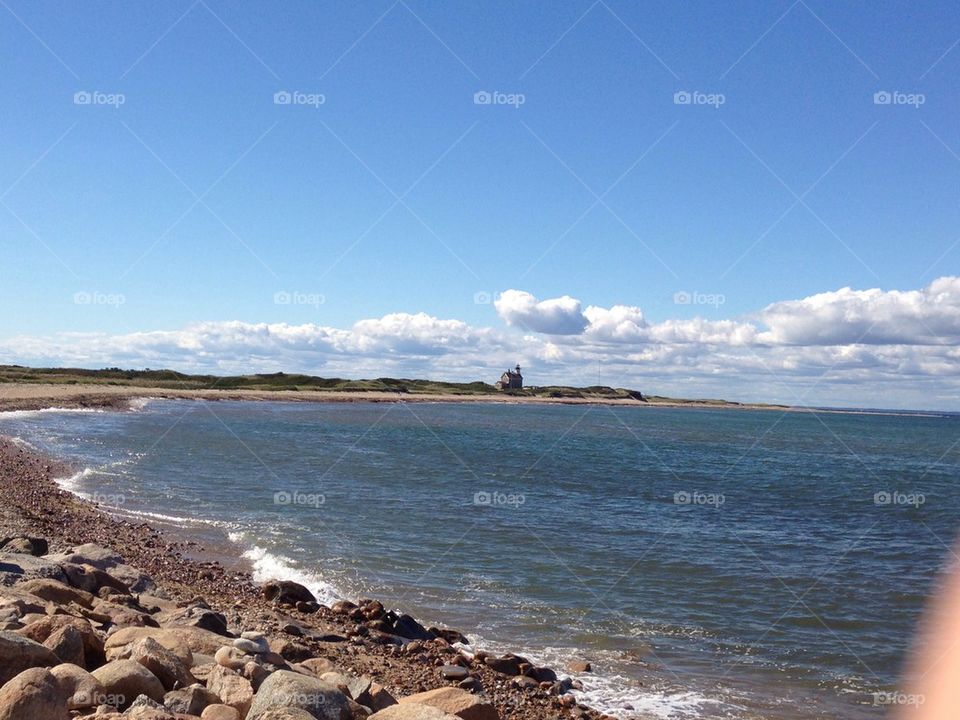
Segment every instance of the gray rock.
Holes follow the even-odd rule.
[[[94,544],[88,543],[69,550],[65,553],[47,556],[48,560],[82,565],[86,564],[107,572],[126,586],[133,593],[149,593],[158,597],[166,598],[166,593],[159,589],[154,581],[147,575],[140,570],[125,563],[122,557],[110,549]]]
[[[350,707],[346,696],[335,687],[318,679],[290,671],[281,670],[274,673],[263,682],[255,698],[246,720],[266,720],[264,717],[269,711],[282,708],[296,708],[307,711],[315,720],[348,720],[350,716]]]
[[[207,706],[220,703],[219,697],[213,692],[199,684],[195,684],[188,687],[170,691],[165,694],[163,704],[167,710],[174,713],[189,714],[199,716]]]
[[[427,631],[438,637],[442,638],[452,645],[452,644],[459,643],[467,645],[470,645],[468,638],[462,632],[452,629],[434,627],[430,627]]]
[[[443,678],[447,680],[458,681],[464,680],[469,676],[469,672],[467,668],[457,665],[446,664],[440,668],[440,673]]]
[[[507,655],[502,657],[495,657],[489,656],[484,659],[486,665],[497,672],[509,675],[520,675],[520,659],[514,656]]]
[[[536,667],[530,672],[530,676],[539,682],[556,682],[558,678],[556,672],[550,668],[546,667]]]
[[[175,611],[164,617],[164,625],[196,627],[227,637],[233,637],[228,631],[226,617],[222,614],[202,605],[195,604]]]
[[[316,603],[316,597],[304,586],[298,583],[292,581],[276,580],[270,580],[263,584],[262,589],[263,596],[268,600],[279,604],[294,605],[298,602]]]
[[[261,638],[260,641],[256,641],[242,637],[236,638],[233,642],[233,646],[242,652],[253,655],[270,652],[270,646],[266,638]]]
[[[258,720],[315,720],[314,715],[305,710],[293,708],[277,708],[268,711],[258,717]]]
[[[416,640],[429,640],[436,637],[411,616],[404,614],[397,618],[392,629],[395,634],[405,638]]]
[[[19,581],[42,578],[47,578],[65,582],[67,578],[61,567],[48,556],[43,558],[34,557],[28,554],[18,553],[11,553],[0,551],[0,585],[10,586]]]

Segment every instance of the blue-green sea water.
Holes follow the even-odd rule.
[[[62,484],[125,515],[182,528],[218,551],[224,563],[253,568],[259,577],[282,575],[306,583],[322,598],[375,596],[430,623],[459,627],[482,647],[518,651],[561,669],[572,658],[591,660],[595,672],[580,674],[585,701],[623,718],[881,718],[889,712],[884,693],[898,690],[898,678],[916,623],[959,528],[960,496],[957,492],[960,418],[946,415],[878,415],[698,409],[477,404],[192,402],[157,400],[129,412],[19,412],[0,415],[0,431],[72,461],[78,471]]]

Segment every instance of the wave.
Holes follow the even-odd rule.
[[[54,482],[62,489],[80,497],[89,500],[91,496],[87,493],[81,490],[81,481],[92,476],[98,471],[93,468],[87,467],[67,477],[53,478]]]
[[[253,578],[258,582],[264,582],[271,579],[282,579],[296,581],[308,588],[321,603],[328,605],[345,598],[344,594],[317,574],[299,568],[293,559],[273,553],[255,544],[249,545],[245,544],[245,534],[241,532],[230,532],[227,537],[236,544],[246,548],[241,555],[250,561],[253,567]]]
[[[170,523],[183,523],[216,527],[223,527],[224,523],[212,520],[194,517],[187,517],[170,515],[154,512],[134,510],[122,507],[113,508],[122,514],[127,514],[136,517],[152,519]]]

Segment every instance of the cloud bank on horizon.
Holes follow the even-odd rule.
[[[495,379],[502,368],[517,362],[529,368],[530,384],[614,385],[637,388],[649,393],[787,403],[959,409],[957,368],[960,357],[960,277],[946,275],[917,290],[842,289],[771,304],[746,318],[713,320],[700,317],[648,322],[641,308],[628,305],[586,306],[571,296],[540,300],[527,291],[504,290],[492,305],[503,324],[496,327],[474,327],[460,320],[400,312],[358,321],[347,330],[315,324],[292,325],[225,321],[200,322],[184,328],[113,335],[102,333],[65,333],[45,337],[21,336],[0,342],[0,355],[9,363],[82,366],[167,367],[187,371],[236,373],[286,371],[351,377],[414,376],[458,380]]]

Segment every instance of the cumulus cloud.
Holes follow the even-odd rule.
[[[639,341],[647,339],[649,327],[640,308],[634,306],[616,305],[608,309],[594,306],[589,307],[583,312],[589,323],[586,332],[591,338],[601,341],[617,342],[624,341]]]
[[[764,309],[760,318],[770,328],[760,339],[771,344],[812,345],[877,344],[948,345],[960,343],[960,277],[941,277],[923,289],[910,291],[854,290],[848,287],[836,291],[821,293],[799,300],[777,302]]]
[[[568,296],[540,301],[528,292],[510,289],[504,292],[494,302],[496,311],[509,325],[550,335],[575,335],[583,332],[589,321],[582,311],[580,301]]]
[[[520,290],[505,291],[496,302],[496,311],[506,325],[483,327],[421,313],[395,313],[359,321],[346,328],[307,323],[202,322],[178,329],[120,334],[80,333],[0,339],[0,363],[53,365],[147,367],[223,373],[290,371],[342,377],[398,376],[491,381],[516,361],[529,368],[528,381],[535,384],[610,384],[660,394],[808,404],[960,408],[960,278],[943,277],[918,290],[838,290],[770,304],[751,319],[670,319],[652,323],[637,306],[585,307],[572,297],[541,300]]]

